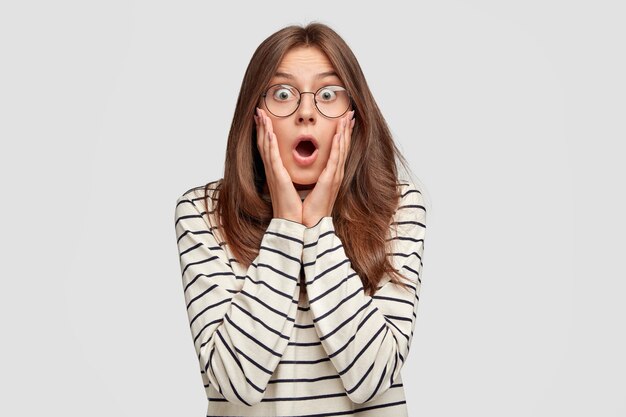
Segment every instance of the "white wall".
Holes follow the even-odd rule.
[[[431,198],[421,297],[412,351],[403,373],[410,416],[604,416],[626,416],[625,302],[624,245],[624,118],[626,107],[623,6],[619,1],[441,1],[366,6],[361,2],[215,2],[113,1],[3,2],[0,8],[0,113],[3,256],[0,288],[2,415],[117,416],[201,416],[207,406],[185,313],[173,224],[175,199],[187,189],[221,177],[226,139],[243,73],[254,49],[267,36],[284,25],[315,20],[332,25],[353,48],[389,125]]]

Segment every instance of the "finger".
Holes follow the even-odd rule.
[[[341,133],[339,132],[334,135],[331,150],[327,164],[320,177],[324,176],[324,181],[334,182],[335,175],[336,171],[337,162],[339,158],[339,149],[341,137]]]
[[[345,161],[346,149],[347,132],[348,124],[348,120],[347,118],[343,120],[344,126],[342,130],[342,134],[340,144],[340,157],[338,162],[338,166],[337,168],[339,176],[338,181],[341,182],[342,167]]]
[[[266,130],[268,134],[268,154],[271,158],[270,167],[272,167],[272,178],[279,178],[280,169],[282,166],[282,161],[279,154],[278,149],[277,137],[273,131],[273,127],[271,119],[263,110],[262,113],[264,115],[265,125]]]
[[[263,118],[264,127],[264,138],[263,147],[265,155],[266,161],[267,162],[265,166],[266,168],[266,173],[271,177],[273,177],[271,167],[270,141],[269,139],[271,132],[267,130],[267,123],[266,118]]]
[[[261,143],[262,139],[261,133],[260,130],[261,130],[260,121],[257,115],[255,113],[254,117],[255,125],[256,137],[257,147],[259,147]],[[262,149],[259,149],[259,153],[261,150]]]
[[[348,154],[350,154],[350,148],[352,145],[352,132],[354,132],[354,124],[357,122],[353,119],[351,120],[350,121],[350,133],[348,133],[348,146],[346,149],[346,159],[348,159]]]
[[[271,133],[275,133],[273,131],[273,125],[269,116],[264,112],[263,112],[266,118],[266,123],[267,123],[266,127]]]
[[[349,116],[346,121],[345,145],[344,156],[344,162],[347,158],[348,152],[349,151],[352,132],[353,121],[352,116],[353,118],[354,111],[353,111],[351,112],[350,112]]]
[[[350,121],[349,117],[344,120],[344,125],[345,125],[342,136],[342,144],[341,148],[342,150],[338,168],[339,173],[338,174],[338,184],[341,184],[343,179],[345,163],[347,156],[347,150],[349,138]]]
[[[278,174],[281,172],[282,166],[282,161],[279,150],[276,137],[274,133],[271,131],[269,137],[271,141],[270,148],[271,160],[272,160],[271,164],[274,173],[278,178]]]
[[[264,110],[260,109],[260,118],[263,122],[265,133],[269,132],[273,132],[273,129],[270,118]]]
[[[349,135],[352,128],[352,116],[353,112],[350,112],[346,118],[345,132],[347,137]]]
[[[263,121],[260,114],[260,110],[257,106],[257,113],[256,117],[257,127],[257,145],[263,159],[265,159],[265,156],[263,154],[263,145],[265,132],[264,125]]]
[[[344,145],[343,158],[341,162],[341,166],[340,169],[341,173],[341,177],[340,182],[342,182],[345,171],[345,165],[348,155],[350,147],[352,131],[354,111],[351,111],[346,119],[346,123],[344,139]]]
[[[355,114],[354,110],[353,110],[350,117],[348,121],[348,133],[346,137],[346,159],[347,159],[351,146],[352,135],[355,123],[354,112]]]
[[[270,178],[274,178],[274,158],[272,138],[271,132],[268,131],[266,135],[266,141],[268,145],[268,151],[267,155],[268,159],[268,164],[266,170],[269,171],[267,175],[272,177]]]
[[[329,157],[328,165],[332,164],[336,167],[339,160],[341,156],[340,154],[341,148],[342,133],[344,129],[344,118],[341,118],[337,124],[336,133],[333,139],[331,150],[331,154]],[[333,178],[336,173],[336,168],[333,172]]]
[[[257,147],[261,157],[264,168],[269,166],[267,153],[265,149],[266,138],[263,120],[260,116],[257,116]],[[266,178],[267,176],[267,169],[266,171]]]
[[[262,110],[261,109],[259,118],[264,128],[263,131],[263,147],[265,155],[265,161],[264,165],[266,176],[266,180],[271,196],[275,196],[274,191],[274,175],[272,167],[272,155],[271,148],[272,144],[270,139],[271,133],[267,128],[267,119]]]
[[[333,181],[335,185],[340,181],[340,168],[343,156],[345,124],[346,120],[345,117],[340,120],[340,130],[337,151],[337,155],[336,160],[333,161],[334,169]]]
[[[354,115],[354,111],[352,111],[348,120],[348,129],[350,134],[351,134],[354,127],[355,121]]]

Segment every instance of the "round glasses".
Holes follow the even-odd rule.
[[[351,99],[347,91],[344,87],[333,85],[323,86],[315,92],[300,92],[297,88],[287,84],[276,84],[269,87],[262,96],[269,112],[278,117],[287,117],[291,115],[299,108],[302,94],[313,94],[316,108],[323,116],[330,118],[336,118],[340,117],[348,111],[350,107]]]

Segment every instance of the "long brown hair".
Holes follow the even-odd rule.
[[[288,26],[272,34],[259,45],[251,59],[243,79],[228,137],[223,179],[218,182],[214,207],[223,237],[238,262],[247,268],[258,253],[263,235],[273,216],[272,204],[261,197],[266,178],[262,160],[256,145],[256,133],[253,116],[260,97],[287,51],[297,46],[315,46],[324,52],[352,97],[356,121],[352,135],[350,152],[347,157],[343,181],[333,208],[332,215],[336,233],[341,240],[352,267],[361,279],[365,292],[373,295],[384,274],[388,272],[391,281],[400,285],[406,285],[398,280],[405,277],[395,270],[387,256],[387,234],[400,197],[396,162],[400,162],[408,174],[410,170],[406,161],[396,146],[386,122],[372,95],[358,61],[345,41],[334,30],[323,24],[314,22],[304,26]],[[205,189],[205,204],[208,210],[208,183]]]

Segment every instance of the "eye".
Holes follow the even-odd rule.
[[[287,101],[293,99],[296,95],[292,87],[288,86],[277,86],[272,89],[272,98],[278,101]]]
[[[337,97],[337,92],[342,91],[344,91],[343,87],[337,86],[328,86],[321,88],[318,93],[317,96],[320,101],[326,102],[335,100]]]

